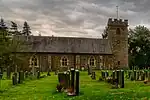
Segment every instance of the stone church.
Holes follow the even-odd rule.
[[[30,54],[27,61],[29,68],[34,67],[39,68],[41,72],[42,71],[46,71],[49,68],[54,71],[57,70],[67,70],[73,67],[80,69],[82,68],[87,69],[87,66],[91,67],[94,69],[116,69],[121,68],[128,67],[128,20],[116,19],[109,18],[107,23],[108,31],[108,37],[107,39],[95,38],[86,38],[70,37],[66,37],[46,36],[18,36],[17,39],[19,39],[28,43],[27,45],[27,49],[24,49],[17,52],[20,53],[26,53]]]

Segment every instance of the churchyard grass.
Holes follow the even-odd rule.
[[[57,80],[58,76],[53,74],[55,73],[51,73],[51,76],[40,79],[38,80],[26,81],[25,80],[23,84],[19,84],[15,86],[12,86],[10,80],[3,80],[4,83],[1,85],[7,89],[1,93],[0,94],[0,100],[142,100],[140,99],[146,100],[150,100],[150,85],[144,84],[143,82],[127,81],[126,79],[125,84],[125,88],[115,89],[111,89],[111,85],[105,82],[99,82],[98,79],[100,74],[97,70],[96,73],[96,80],[92,80],[90,76],[88,76],[87,72],[80,72],[80,96],[70,97],[67,96],[66,93],[57,93],[56,90],[56,86],[58,82]]]

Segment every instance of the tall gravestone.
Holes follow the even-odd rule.
[[[76,70],[76,95],[79,95],[79,70]]]
[[[73,68],[71,68],[71,87],[73,90],[74,92],[74,85],[75,73],[75,69]]]
[[[113,70],[112,75],[113,81],[115,78],[115,70],[114,72]]]
[[[37,71],[37,79],[40,79],[40,71]]]
[[[120,83],[120,87],[123,88],[124,88],[124,71],[122,69],[120,72],[120,78],[121,76],[120,81],[121,79]]]
[[[119,80],[120,76],[119,78],[120,74],[120,71],[118,70],[116,71],[117,79],[117,84],[121,83],[120,82],[120,78]]]
[[[140,76],[140,72],[138,70],[137,73],[136,80],[138,81]]]
[[[9,67],[8,65],[7,72],[7,79],[10,79],[11,75],[10,65]]]
[[[14,73],[12,77],[12,81],[13,85],[16,85],[18,83],[17,80],[17,73]]]
[[[24,78],[24,74],[23,71],[20,71],[19,73],[19,77],[18,82],[19,84],[23,83]]]

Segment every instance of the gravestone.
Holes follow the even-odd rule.
[[[134,69],[133,74],[134,80],[136,80],[136,71]]]
[[[3,77],[3,74],[4,73],[0,72],[0,81]]]
[[[102,78],[104,79],[105,77],[105,72],[103,70],[101,73]]]
[[[136,80],[138,81],[140,76],[140,72],[138,70],[137,73]]]
[[[74,86],[75,74],[75,69],[73,68],[71,68],[71,87],[73,90],[74,92]]]
[[[96,78],[95,71],[94,73],[93,71],[91,77],[94,81]]]
[[[113,81],[115,78],[115,70],[114,72],[113,70],[112,75]]]
[[[48,71],[47,76],[51,76],[50,73],[50,68],[48,68]]]
[[[37,71],[37,79],[40,79],[40,71]]]
[[[25,71],[25,78],[28,78],[28,71]]]
[[[119,78],[120,74],[120,71],[118,70],[116,71],[117,81],[118,85],[120,82],[120,76]]]
[[[76,95],[79,95],[79,72],[80,71],[76,70]]]
[[[11,75],[10,65],[9,67],[8,65],[7,70],[7,79],[10,79]]]
[[[109,72],[107,71],[105,71],[105,77],[106,79],[109,75]]]
[[[66,78],[67,84],[67,88],[70,88],[70,72],[67,71]]]
[[[88,64],[88,75],[91,75],[92,73],[92,66],[91,68]]]
[[[12,77],[12,81],[13,85],[16,85],[18,83],[17,80],[17,73],[14,73]]]
[[[20,71],[19,74],[18,83],[21,84],[22,84],[24,79],[24,75],[23,71]]]
[[[148,73],[148,81],[150,81],[150,70]]]
[[[120,72],[120,81],[121,79],[120,84],[120,88],[124,88],[124,71],[122,69]]]
[[[144,81],[145,79],[145,75],[144,71],[142,71],[141,76],[141,81]]]

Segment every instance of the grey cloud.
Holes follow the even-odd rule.
[[[141,21],[146,24],[148,25],[149,21],[150,11],[149,13],[150,5],[149,7],[150,1],[148,0],[97,0],[0,0],[0,16],[5,17],[6,21],[10,21],[12,20],[19,24],[19,26],[21,29],[24,21],[28,21],[29,25],[31,26],[32,30],[33,33],[37,34],[36,32],[38,31],[43,34],[48,35],[72,36],[83,36],[87,37],[96,36],[94,37],[100,36],[100,35],[103,31],[103,30],[107,23],[108,18],[111,17],[116,17],[116,5],[119,5],[119,14],[120,18],[127,19],[129,19],[130,26],[134,26],[141,23]]]

